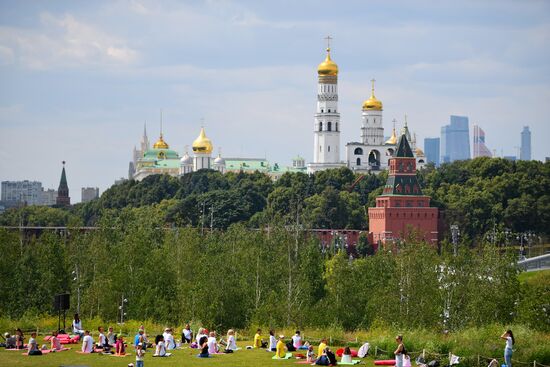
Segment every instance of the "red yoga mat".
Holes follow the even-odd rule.
[[[374,363],[376,365],[392,366],[395,365],[395,360],[375,360]]]
[[[343,356],[344,348],[339,348],[341,349],[337,349],[336,354],[339,357]],[[353,357],[357,357],[358,353],[357,350],[355,350],[351,349],[351,356]]]

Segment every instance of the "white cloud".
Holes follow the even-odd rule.
[[[11,60],[25,67],[33,69],[50,69],[67,67],[128,65],[138,61],[138,52],[127,45],[125,41],[102,30],[92,25],[79,20],[70,14],[55,16],[49,13],[41,13],[41,25],[37,28],[0,27],[0,60],[4,59],[3,54],[11,56]]]

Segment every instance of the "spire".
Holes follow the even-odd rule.
[[[373,78],[372,80],[371,78],[371,98],[375,98],[374,89],[375,91],[375,81],[377,81]]]
[[[63,166],[61,175],[60,182],[58,189],[58,195],[56,200],[56,204],[59,206],[69,206],[70,204],[69,190],[67,182],[65,167],[65,161],[62,161]]]
[[[397,149],[395,156],[395,157],[400,158],[414,158],[414,156],[406,135],[404,134],[403,133],[399,139]]]
[[[160,137],[162,140],[163,136],[162,120],[162,109],[160,109]]]
[[[154,149],[169,149],[169,145],[165,142],[163,138],[162,121],[162,108],[160,111],[160,135],[159,139],[153,146]]]

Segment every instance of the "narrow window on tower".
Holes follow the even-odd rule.
[[[332,123],[329,121],[327,124],[327,131],[330,131],[328,132],[332,131]]]
[[[361,164],[361,158],[357,158],[356,163],[357,166],[360,166]]]
[[[330,146],[328,146],[328,152],[330,152]]]
[[[332,112],[331,111],[331,109],[328,109],[328,113]]]
[[[338,132],[338,122],[336,122],[335,125],[335,131]]]
[[[319,123],[319,131],[322,131],[323,129],[323,125],[322,121],[320,122]]]

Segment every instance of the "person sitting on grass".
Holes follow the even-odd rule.
[[[125,349],[125,344],[122,335],[118,335],[115,344],[115,353],[118,355],[124,355],[126,354]]]
[[[164,333],[163,335],[165,343],[166,349],[168,350],[172,350],[176,348],[176,346],[174,338],[172,334],[172,329],[170,328],[166,328]]]
[[[216,333],[217,332],[213,331],[212,332],[211,331],[207,340],[209,354],[216,354],[220,351],[219,350],[216,338]]]
[[[143,334],[144,336],[144,330],[140,329],[139,329],[137,334],[135,335],[134,340],[134,346],[136,350],[138,345],[140,343],[142,343],[142,349],[144,349],[145,344]]]
[[[235,336],[235,332],[233,329],[229,329],[227,333],[227,342],[224,342],[226,346],[226,351],[230,351],[229,350],[233,351],[237,350],[237,348]],[[222,343],[222,341],[219,342]]]
[[[89,330],[85,330],[84,333],[84,337],[82,341],[82,350],[81,348],[82,353],[92,353],[94,350],[94,342],[92,337],[90,334]]]
[[[276,347],[276,357],[279,358],[285,358],[286,356],[286,347],[284,341],[284,335],[280,335]]]
[[[341,359],[341,363],[345,363],[348,364],[352,363],[352,356],[351,351],[349,346],[346,346],[344,349]]]
[[[15,336],[16,340],[16,349],[24,349],[24,342],[25,338],[21,329],[17,327]]]
[[[114,347],[114,346],[116,342],[116,335],[113,330],[113,327],[109,327],[108,330],[107,338],[107,342],[110,348]]]
[[[6,341],[6,345],[5,348],[8,349],[16,349],[16,340],[15,336],[11,336],[10,333],[7,332],[3,334]]]
[[[186,344],[191,344],[191,340],[193,339],[193,333],[191,329],[189,324],[186,324],[183,330],[182,331],[182,344],[188,343]]]
[[[208,337],[205,335],[203,335],[199,341],[198,346],[198,347],[201,351],[201,352],[198,356],[198,357],[203,358],[208,358],[209,356],[209,352]]]
[[[306,356],[306,361],[309,362],[314,362],[315,358],[314,349],[314,347],[310,345],[308,348]]]
[[[276,351],[277,339],[276,339],[274,330],[270,330],[269,333],[269,344],[268,351],[276,352],[274,351]]]
[[[82,338],[85,333],[83,329],[82,328],[82,322],[79,317],[79,313],[75,313],[73,323],[72,321],[73,334],[77,335]]]
[[[201,327],[201,328],[198,329],[198,334],[197,332],[196,339],[197,347],[200,348],[201,348],[201,344],[200,342],[203,337],[208,336],[205,333],[205,329]]]
[[[319,357],[324,354],[325,350],[325,349],[327,346],[327,342],[326,338],[322,338],[320,344],[318,348],[318,357]]]
[[[254,337],[254,348],[266,348],[267,346],[267,342],[263,342],[261,335],[261,329],[258,328],[256,333]]]
[[[167,353],[164,338],[162,335],[157,335],[155,339],[156,348],[153,356],[156,357],[167,357],[171,356],[171,353]]]
[[[38,347],[36,340],[36,332],[32,332],[31,334],[31,338],[29,339],[28,346],[28,355],[42,355],[42,352]]]
[[[99,334],[98,339],[96,346],[98,349],[102,349],[109,348],[109,345],[108,345],[106,336],[104,334],[104,329],[101,325],[98,329]]]
[[[298,331],[297,329],[296,332],[294,336],[292,336],[292,344],[295,349],[296,350],[300,349],[300,348],[302,345],[302,340],[299,329]]]
[[[62,350],[62,346],[58,337],[58,331],[54,331],[52,332],[52,336],[50,339],[50,349],[53,351],[58,351]]]

